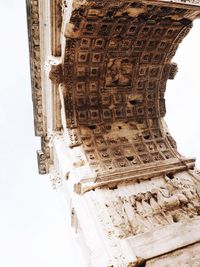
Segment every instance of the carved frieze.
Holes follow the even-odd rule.
[[[196,217],[200,216],[200,188],[198,183],[185,172],[181,172],[178,176],[174,175],[166,175],[164,179],[159,177],[156,182],[157,186],[154,185],[153,179],[147,181],[143,184],[137,184],[131,187],[127,193],[124,185],[115,189],[111,197],[103,203],[98,203],[98,199],[93,199],[96,211],[102,222],[107,223],[103,221],[107,218],[102,214],[106,213],[110,214],[109,223],[106,224],[105,230],[110,238],[116,237],[123,238],[151,231],[154,229],[158,229],[165,226],[179,222],[184,222]],[[108,225],[111,225],[115,228],[111,235]],[[104,195],[109,196],[110,192],[109,190],[106,194],[104,189]],[[98,191],[99,196],[102,191]],[[132,190],[135,193],[131,193]]]

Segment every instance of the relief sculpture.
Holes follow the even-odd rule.
[[[200,196],[197,192],[195,183],[189,178],[185,184],[182,182],[181,178],[177,177],[171,178],[166,177],[159,179],[163,181],[163,186],[153,188],[144,192],[127,196],[120,196],[107,203],[106,201],[104,208],[111,216],[112,223],[115,229],[115,235],[120,238],[123,238],[132,235],[136,235],[140,233],[144,233],[168,225],[180,222],[183,222],[200,215]],[[184,172],[182,176],[186,176]]]
[[[122,59],[119,58],[115,59],[109,59],[109,61],[107,65],[106,82],[106,87],[119,86],[130,86],[131,84],[131,79],[132,69],[133,67],[129,59]]]
[[[54,188],[62,188],[72,208],[70,214],[72,223],[86,244],[87,256],[92,267],[110,267],[145,266],[149,267],[168,266],[194,266],[199,264],[199,257],[186,261],[188,250],[182,248],[200,242],[200,233],[194,233],[194,229],[200,225],[200,173],[196,170],[194,158],[185,158],[178,152],[176,142],[170,134],[163,120],[166,113],[165,94],[168,79],[174,79],[178,70],[177,63],[171,62],[179,45],[192,28],[193,20],[200,17],[200,1],[164,0],[157,1],[149,0],[127,0],[113,1],[101,0],[45,1],[41,6],[38,1],[27,0],[31,72],[36,135],[41,136],[42,147],[38,154],[39,173],[44,174],[49,173]],[[170,260],[167,254],[177,258],[174,265],[167,265]],[[171,251],[180,251],[186,256],[180,257]],[[166,265],[159,264],[161,258]]]

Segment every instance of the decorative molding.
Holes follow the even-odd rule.
[[[156,164],[149,164],[145,166],[139,166],[129,171],[119,172],[115,172],[105,175],[98,176],[94,178],[88,178],[87,180],[83,179],[78,183],[74,185],[74,191],[79,194],[83,194],[89,191],[106,186],[112,187],[116,188],[119,183],[124,183],[132,182],[134,183],[139,181],[141,182],[148,179],[162,175],[172,174],[178,172],[194,168],[195,164],[195,159],[175,159],[173,160],[165,160],[162,164],[162,162]]]
[[[32,87],[32,95],[34,114],[34,118],[35,134],[38,136],[43,136],[45,133],[45,125],[43,115],[42,95],[41,80],[41,63],[40,58],[41,54],[40,47],[40,28],[39,5],[39,1],[37,0],[27,0],[26,2],[27,10],[27,14],[28,32],[29,40],[30,62],[31,83]]]
[[[62,18],[62,0],[51,0],[50,3],[51,25],[51,51],[53,56],[57,56],[55,57],[61,56],[61,36]]]

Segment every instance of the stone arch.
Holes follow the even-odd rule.
[[[169,133],[163,119],[166,111],[164,97],[167,80],[175,77],[177,70],[177,65],[171,61],[180,43],[190,30],[194,16],[194,11],[175,5],[170,7],[163,3],[152,4],[145,1],[124,1],[117,3],[110,1],[91,1],[87,3],[80,3],[72,12],[70,21],[67,25],[64,60],[64,81],[63,86],[67,124],[71,148],[80,144],[84,151],[87,162],[95,173],[100,176],[106,173],[113,174],[122,170],[130,170],[157,162],[181,162],[183,159],[177,151],[175,142]]]

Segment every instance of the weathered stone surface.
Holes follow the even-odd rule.
[[[186,267],[196,267],[200,266],[200,257],[199,253],[200,249],[200,245],[198,242],[197,244],[190,246],[187,247],[165,255],[149,261],[148,263],[147,261],[146,267],[158,267],[162,266],[163,267],[174,266],[174,262],[175,262],[177,266]]]
[[[84,241],[88,266],[101,267],[116,266],[145,266],[198,266],[199,260],[192,251],[190,244],[198,253],[200,237],[194,229],[199,227],[200,205],[200,174],[195,168],[195,160],[184,158],[178,153],[176,143],[165,125],[163,118],[166,112],[164,95],[168,79],[174,79],[177,71],[177,65],[171,61],[180,43],[192,27],[192,21],[200,16],[200,1],[163,0],[159,1],[133,0],[110,1],[102,0],[63,1],[57,0],[43,2],[27,0],[32,85],[36,134],[42,136],[42,150],[38,152],[39,172],[43,174],[49,172],[53,186],[64,191],[68,203],[73,226]]]

